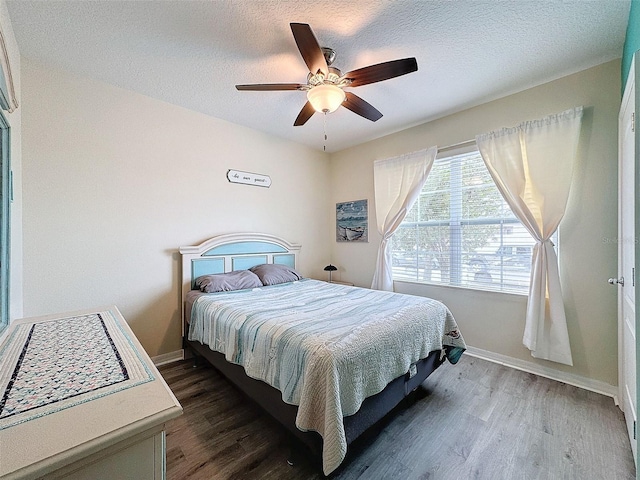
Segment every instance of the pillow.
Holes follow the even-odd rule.
[[[263,285],[267,286],[272,285],[300,280],[303,277],[294,269],[286,265],[272,264],[261,264],[248,269],[258,276]]]
[[[263,286],[258,276],[247,270],[239,270],[227,273],[205,275],[198,277],[195,281],[195,287],[206,293],[213,293],[217,292],[238,290],[254,288]]]

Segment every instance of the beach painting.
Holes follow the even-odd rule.
[[[368,202],[366,199],[354,201],[338,203],[336,205],[336,242],[368,242]]]

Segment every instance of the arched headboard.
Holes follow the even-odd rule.
[[[195,279],[201,275],[232,272],[231,271],[248,269],[256,265],[268,263],[281,264],[296,268],[298,264],[298,254],[302,245],[292,243],[273,235],[260,233],[233,233],[213,237],[198,245],[180,247],[179,251],[182,257],[182,298],[183,306],[188,292],[192,289]]]

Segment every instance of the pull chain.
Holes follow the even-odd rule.
[[[327,139],[326,126],[327,113],[325,110],[324,115],[323,124],[324,142],[323,151],[327,152],[326,151],[326,143]]]

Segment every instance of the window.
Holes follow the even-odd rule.
[[[510,210],[494,183],[478,151],[437,158],[418,199],[393,237],[392,250],[393,275],[395,280],[400,280],[460,286],[470,288],[527,294],[530,280],[531,258],[535,241]]]

